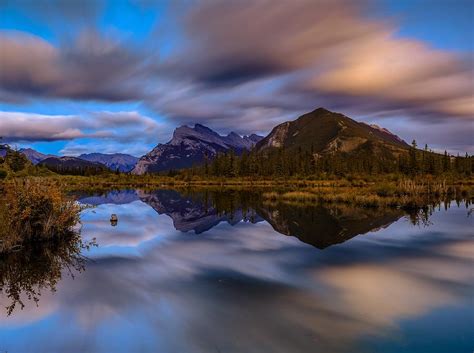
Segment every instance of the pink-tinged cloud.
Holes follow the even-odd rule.
[[[105,139],[119,143],[134,141],[138,143],[149,143],[165,132],[169,132],[167,127],[146,116],[141,115],[137,112],[112,112],[106,111],[90,113],[82,116],[70,115],[46,115],[17,112],[0,112],[0,135],[7,141],[48,141],[71,140],[90,138],[98,140]]]
[[[196,116],[200,110],[212,120],[231,115],[238,120],[250,110],[279,107],[283,111],[297,112],[321,105],[348,113],[363,114],[399,110],[406,116],[418,118],[446,118],[451,117],[472,119],[474,115],[474,101],[472,95],[474,90],[473,65],[469,58],[433,48],[418,40],[396,37],[397,27],[395,21],[367,16],[371,9],[371,2],[298,0],[294,1],[201,2],[190,10],[182,23],[185,29],[184,44],[170,58],[162,63],[162,74],[182,82],[182,86],[171,94],[164,89],[159,93],[171,97],[162,106],[155,104],[159,111],[182,120],[187,118],[183,110],[193,110]],[[261,86],[236,95],[228,94],[238,87],[250,83]],[[261,96],[254,106],[242,107],[242,102],[249,102],[256,94]],[[218,106],[222,114],[212,112],[212,117],[206,111]],[[294,101],[288,108],[289,96]]]

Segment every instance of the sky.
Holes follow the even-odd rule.
[[[160,1],[144,0],[0,0],[0,137],[17,148],[32,147],[43,153],[74,155],[88,152],[144,154],[159,143],[168,142],[175,128],[181,125],[203,124],[224,135],[232,131],[242,135],[254,133],[265,135],[276,125],[319,107],[339,112],[355,119],[387,128],[409,142],[415,139],[419,145],[456,154],[474,154],[474,0],[213,0]]]

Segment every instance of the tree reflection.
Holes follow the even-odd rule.
[[[33,301],[37,304],[42,293],[46,290],[54,292],[57,284],[65,273],[74,278],[76,274],[84,271],[87,258],[80,253],[84,250],[88,250],[92,246],[96,245],[95,240],[85,244],[78,233],[72,233],[67,237],[63,238],[59,241],[37,243],[26,245],[16,251],[0,255],[0,293],[2,293],[8,298],[10,303],[6,308],[7,314],[10,316],[16,307],[24,308],[26,300]]]

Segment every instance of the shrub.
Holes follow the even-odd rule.
[[[72,200],[64,196],[59,190],[58,186],[54,184],[43,184],[39,181],[26,180],[20,183],[18,182],[5,186],[4,196],[0,202],[0,252],[8,250],[15,246],[20,245],[26,242],[34,242],[46,240],[57,239],[69,235],[73,228],[78,222],[81,209],[79,205]]]
[[[6,170],[0,169],[0,180],[1,180],[6,178],[8,174]]]

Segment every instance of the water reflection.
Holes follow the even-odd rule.
[[[469,351],[472,341],[474,240],[472,236],[472,217],[468,217],[466,208],[453,206],[446,211],[432,208],[423,213],[430,221],[413,227],[420,217],[407,215],[399,210],[363,210],[319,205],[312,208],[293,205],[265,203],[256,193],[193,193],[160,190],[127,192],[128,204],[120,193],[93,196],[96,207],[85,211],[82,219],[84,240],[96,235],[100,246],[91,250],[87,270],[74,280],[64,276],[57,284],[58,293],[42,295],[39,307],[29,306],[0,321],[0,351],[27,353],[56,352],[281,352],[421,352]],[[117,226],[111,228],[109,216],[115,212],[119,219]],[[325,249],[320,251],[304,242]],[[8,299],[0,297],[0,305]]]
[[[54,293],[57,284],[61,279],[64,273],[68,274],[73,278],[77,273],[82,272],[85,268],[86,259],[82,253],[82,251],[95,244],[92,242],[87,244],[83,242],[78,233],[72,233],[68,236],[66,236],[60,241],[51,241],[45,244],[40,245],[36,244],[24,245],[18,250],[13,252],[0,255],[0,291],[11,301],[6,306],[6,312],[10,316],[18,305],[22,310],[25,306],[26,300],[38,303],[42,292],[48,290]]]
[[[386,227],[404,215],[404,211],[393,209],[368,209],[345,206],[307,205],[265,202],[259,193],[242,191],[211,192],[207,191],[185,194],[172,190],[159,190],[155,191],[137,191],[138,198],[149,205],[160,214],[165,214],[172,218],[174,227],[183,232],[193,231],[197,234],[205,232],[222,222],[234,225],[242,221],[254,223],[265,221],[272,225],[274,230],[282,234],[296,237],[301,241],[321,249],[325,248],[331,245],[343,242],[357,235],[366,233],[375,229]]]

